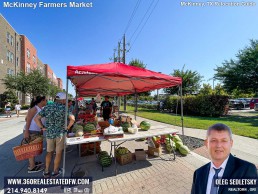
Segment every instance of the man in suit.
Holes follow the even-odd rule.
[[[208,149],[209,154],[211,159],[211,162],[201,167],[194,172],[191,194],[233,194],[240,193],[240,191],[232,190],[233,186],[218,186],[214,185],[214,179],[222,177],[222,179],[249,179],[257,179],[257,170],[254,164],[248,162],[240,159],[231,155],[230,152],[233,144],[232,133],[231,129],[227,126],[221,123],[217,123],[208,128],[207,133],[207,137],[205,141],[205,144]],[[251,193],[253,194],[258,192],[258,187],[256,191],[252,192],[248,192],[248,188],[243,184],[236,188],[247,188],[245,192],[241,191],[241,193]]]

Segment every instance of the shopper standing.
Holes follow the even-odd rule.
[[[7,103],[5,106],[6,117],[8,118],[9,115],[11,118],[11,104],[12,103],[8,102]]]
[[[47,100],[45,96],[37,96],[36,98],[32,100],[26,119],[26,123],[24,131],[24,138],[28,144],[28,142],[31,142],[38,138],[42,136],[43,132],[37,125],[34,120],[34,119],[44,106],[46,106]],[[29,158],[29,162],[28,173],[33,173],[38,172],[44,170],[44,168],[40,167],[44,164],[41,162],[35,162],[35,158],[33,157],[31,158]]]
[[[62,92],[58,92],[56,96],[54,104],[47,105],[37,116],[35,119],[35,121],[40,128],[40,129],[45,130],[46,130],[47,150],[46,159],[46,166],[43,175],[46,178],[51,178],[49,177],[55,178],[61,174],[62,170],[59,168],[62,156],[62,152],[64,147],[64,135],[66,130],[70,130],[70,129],[74,123],[75,119],[73,115],[69,112],[68,115],[69,123],[67,127],[64,126],[65,122],[65,113],[66,93]],[[54,168],[52,174],[50,172],[50,165],[52,160],[52,156],[55,150],[56,153],[54,161]],[[41,121],[42,117],[46,119],[46,125],[45,127]]]
[[[20,113],[21,108],[21,104],[20,106],[19,102],[15,105],[15,109],[17,116],[18,118]]]
[[[112,105],[110,101],[109,100],[109,96],[105,96],[105,102],[104,100],[101,104],[101,110],[104,121],[108,121],[111,116],[112,109]]]

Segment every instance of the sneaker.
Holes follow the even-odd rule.
[[[66,153],[69,153],[73,151],[71,148],[66,148]]]
[[[35,161],[35,166],[40,166],[44,165],[44,163],[39,161],[37,161],[36,163]],[[30,170],[30,167],[28,165],[28,170]]]
[[[53,172],[52,173],[51,178],[55,178],[62,174],[62,169],[59,169],[57,173]]]
[[[44,168],[40,166],[36,166],[32,169],[30,169],[29,168],[28,173],[34,173],[39,172],[44,170]]]
[[[43,177],[46,178],[50,178],[50,172],[45,172],[44,170],[43,175]]]
[[[35,164],[35,166],[40,166],[44,165],[44,163],[39,161],[36,161]]]

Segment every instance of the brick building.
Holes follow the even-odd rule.
[[[60,87],[61,90],[63,90],[62,80],[56,76],[52,69],[48,64],[44,64],[38,57],[36,48],[25,35],[18,34],[15,30],[0,13],[0,94],[2,94],[7,90],[1,79],[5,78],[7,74],[15,76],[21,71],[28,73],[33,69],[37,68],[41,71],[43,75],[49,78],[53,84]],[[16,92],[16,96],[17,95],[21,104],[30,104],[30,99],[18,92]]]

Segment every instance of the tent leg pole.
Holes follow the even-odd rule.
[[[135,111],[134,117],[135,115],[135,119],[136,121],[136,117],[137,107],[137,93],[135,91],[135,110],[134,113]]]
[[[182,92],[182,83],[180,86],[180,91],[181,105],[181,117],[182,131],[182,135],[184,135],[184,127],[183,114],[183,105]]]
[[[66,119],[68,115],[68,77],[66,80],[66,97],[65,112],[65,129],[66,130],[67,127],[67,119]],[[65,167],[66,151],[66,145],[67,131],[66,131],[65,132],[64,135],[64,143],[63,158],[63,165],[62,176],[64,179],[65,171]]]

